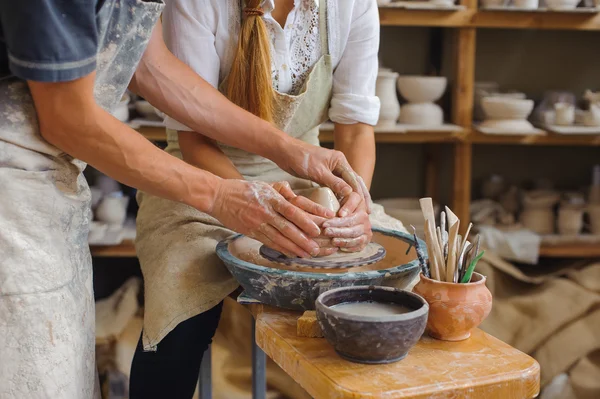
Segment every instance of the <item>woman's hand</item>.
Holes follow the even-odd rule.
[[[322,223],[322,235],[331,238],[331,242],[333,246],[338,247],[343,251],[348,252],[358,252],[364,249],[371,240],[372,236],[371,224],[369,219],[369,215],[366,210],[366,205],[360,196],[356,193],[352,193],[346,200],[342,209],[346,208],[351,211],[348,216],[339,217],[328,220]]]
[[[354,172],[342,152],[327,149],[316,146],[295,139],[290,141],[286,151],[280,154],[279,159],[273,159],[282,169],[295,176],[313,181],[321,185],[331,188],[344,204],[340,211],[340,216],[349,215],[353,212],[347,204],[347,198],[353,191],[366,203],[365,212],[370,213],[371,196],[362,178]]]

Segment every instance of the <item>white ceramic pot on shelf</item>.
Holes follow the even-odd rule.
[[[582,0],[545,0],[546,6],[551,10],[571,10],[576,8],[577,6],[581,1]]]
[[[111,114],[121,122],[127,122],[129,119],[129,109],[130,97],[126,92],[121,99],[121,101],[115,106],[111,112]]]
[[[396,91],[396,82],[398,78],[398,73],[384,69],[380,69],[378,75],[376,85],[376,95],[380,100],[381,106],[378,124],[378,126],[395,126],[400,115],[400,105]]]
[[[539,0],[513,0],[514,5],[516,8],[523,9],[537,9],[539,6]]]
[[[447,85],[447,81],[446,77],[428,76],[413,76],[407,75],[398,77],[398,89],[403,97],[410,103],[431,103],[440,99],[446,90]]]
[[[122,192],[114,192],[104,197],[98,206],[95,215],[98,220],[107,224],[112,227],[122,227],[126,218],[126,212],[129,200],[130,197],[124,196]]]
[[[566,205],[562,205],[558,212],[557,225],[558,234],[571,236],[580,234],[583,228],[583,217],[584,211],[583,207],[579,207]]]
[[[399,121],[402,124],[430,126],[439,126],[443,125],[444,119],[443,110],[438,105],[431,103],[409,103],[402,106]]]
[[[434,102],[440,99],[446,90],[448,80],[444,77],[428,76],[400,76],[398,79],[398,88],[401,95],[409,102],[401,107],[400,122],[404,124],[427,126],[438,126],[443,124],[444,120],[444,116],[442,108]]]
[[[559,102],[554,104],[554,121],[555,125],[568,126],[572,125],[575,121],[575,106],[572,104],[564,102]]]
[[[492,96],[483,98],[482,103],[482,107],[486,115],[487,119],[498,120],[525,120],[532,112],[534,105],[534,100],[505,97]]]
[[[482,9],[483,8],[487,8],[506,7],[508,4],[508,0],[481,0]]]
[[[593,127],[600,126],[600,104],[598,103],[591,103],[589,111],[585,112],[583,119],[586,126]]]

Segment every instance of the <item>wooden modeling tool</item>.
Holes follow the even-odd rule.
[[[458,220],[451,225],[450,230],[448,244],[448,254],[446,270],[447,270],[446,277],[446,282],[455,282],[454,280],[457,258],[457,246],[456,242],[460,223]]]

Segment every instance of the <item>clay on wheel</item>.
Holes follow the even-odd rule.
[[[297,194],[306,197],[314,202],[319,204],[332,211],[337,213],[340,208],[340,204],[335,195],[331,189],[327,187],[317,187],[319,188],[305,189],[307,190],[298,191]]]

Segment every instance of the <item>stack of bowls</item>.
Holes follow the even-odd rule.
[[[487,119],[482,122],[481,127],[498,130],[511,131],[524,131],[533,130],[533,125],[526,120],[533,110],[534,104],[533,100],[503,96],[491,96],[481,99],[481,105]]]
[[[430,126],[438,126],[443,124],[444,116],[442,108],[438,105],[433,103],[440,99],[446,90],[447,80],[445,77],[428,76],[400,76],[398,79],[398,88],[403,98],[407,100],[408,104],[403,105],[401,109],[399,122],[403,124]]]

